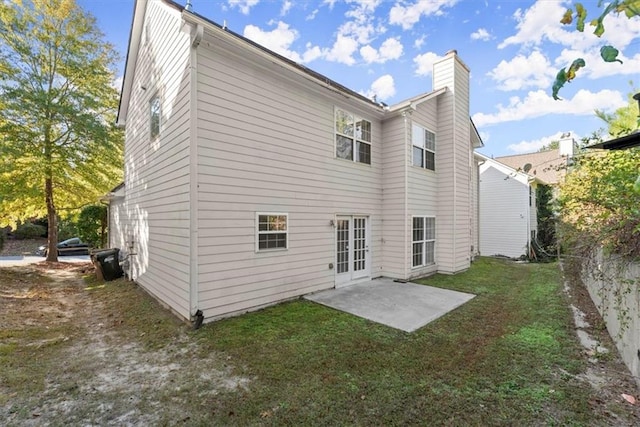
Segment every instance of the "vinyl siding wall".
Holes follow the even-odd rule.
[[[404,232],[409,242],[405,247],[406,254],[405,261],[408,274],[407,278],[423,276],[435,272],[438,267],[438,240],[436,240],[435,264],[412,268],[412,216],[428,216],[436,218],[436,238],[438,238],[438,231],[441,219],[438,214],[438,176],[441,170],[440,161],[440,146],[446,144],[446,140],[441,142],[438,128],[437,97],[419,105],[412,114],[409,129],[408,142],[405,146],[407,156],[408,172],[407,193],[408,197],[407,226]],[[435,171],[413,165],[412,123],[433,132],[436,136],[436,154]]]
[[[147,7],[144,29],[138,55],[126,126],[125,163],[126,192],[121,230],[116,240],[119,244],[133,242],[133,279],[183,317],[189,318],[189,112],[189,36],[181,31],[181,17],[179,12],[161,2],[150,1]],[[158,93],[161,100],[161,136],[153,142],[150,137],[149,100]]]
[[[411,121],[408,114],[406,116],[398,115],[384,121],[383,136],[383,219],[383,276],[406,279],[407,271],[407,246],[411,244],[406,229],[408,225],[406,214],[406,174],[408,169],[407,146],[410,136]]]
[[[380,275],[381,261],[382,168],[381,123],[374,108],[362,110],[362,104],[310,83],[302,77],[260,57],[248,63],[246,57],[257,58],[252,52],[245,55],[242,49],[215,32],[206,34],[198,50],[198,233],[199,305],[207,319],[244,311],[314,291],[334,287],[335,270],[328,266],[335,263],[335,229],[330,224],[337,214],[357,214],[370,216],[372,276]],[[372,123],[371,166],[335,158],[334,135],[334,106],[360,115]],[[255,230],[256,212],[288,214],[288,250],[256,253]]]
[[[483,165],[480,180],[480,250],[482,255],[486,256],[501,255],[511,257],[518,257],[526,253],[528,238],[527,226],[529,205],[529,194],[528,185],[490,166]]]
[[[125,207],[124,190],[122,190],[120,195],[110,200],[108,210],[109,214],[108,235],[109,240],[108,245],[109,248],[118,248],[122,251],[127,251],[127,245],[125,239],[125,231],[128,227],[127,222],[127,217]]]
[[[443,60],[434,65],[433,90],[448,86],[449,91],[438,97],[437,110],[438,122],[437,171],[438,199],[436,244],[438,271],[444,273],[455,273],[467,269],[470,265],[471,230],[469,225],[471,220],[470,185],[472,165],[471,160],[469,106],[469,71],[456,56],[449,55]]]

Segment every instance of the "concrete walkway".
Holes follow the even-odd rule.
[[[342,288],[323,291],[305,296],[305,299],[379,323],[408,332],[412,332],[422,327],[475,297],[475,295],[412,283],[401,283],[385,278],[380,278]]]

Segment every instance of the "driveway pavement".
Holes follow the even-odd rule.
[[[4,256],[0,257],[0,267],[8,267],[13,266],[24,265],[41,262],[47,258],[40,256],[34,256],[28,255],[26,256],[18,255],[16,256]],[[86,262],[90,261],[89,255],[77,255],[75,256],[62,256],[58,257],[58,262],[66,262],[73,263]]]

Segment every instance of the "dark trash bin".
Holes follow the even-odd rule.
[[[119,262],[119,248],[112,248],[99,251],[92,255],[99,264],[104,280],[109,281],[122,277],[124,273]]]

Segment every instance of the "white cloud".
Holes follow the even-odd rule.
[[[122,89],[123,81],[123,76],[119,76],[119,77],[114,78],[111,84],[112,87],[118,90],[118,92]]]
[[[297,52],[290,50],[291,45],[298,38],[298,33],[296,30],[289,28],[289,25],[280,21],[275,29],[271,31],[262,31],[259,27],[252,25],[247,25],[244,30],[243,35],[248,38],[265,47],[296,62],[301,62],[302,59]]]
[[[483,131],[479,131],[479,134],[483,142],[484,143],[486,144],[490,139],[490,133]]]
[[[323,56],[323,53],[321,49],[317,46],[312,46],[311,43],[307,43],[306,47],[306,51],[304,52],[302,62],[304,63],[308,63]]]
[[[518,9],[514,14],[514,18],[517,22],[517,33],[503,41],[498,47],[502,48],[512,45],[538,46],[546,40],[578,50],[585,50],[605,44],[611,44],[622,50],[640,35],[637,29],[637,19],[629,19],[623,14],[610,13],[605,20],[605,32],[600,39],[593,33],[594,27],[590,26],[589,22],[601,13],[602,9],[593,4],[587,7],[588,15],[584,33],[578,32],[575,28],[575,24],[567,25],[560,24],[560,19],[566,10],[564,2],[554,1],[539,1],[525,11]]]
[[[416,65],[416,69],[415,74],[421,76],[426,76],[431,74],[433,70],[433,64],[443,57],[441,57],[432,52],[428,52],[414,57],[413,61]]]
[[[282,7],[280,13],[281,16],[285,16],[289,11],[293,5],[292,1],[290,0],[285,0],[282,5]]]
[[[360,53],[366,63],[383,63],[393,59],[397,59],[403,54],[403,46],[397,38],[389,38],[383,42],[378,51],[369,45],[364,46],[360,49]]]
[[[419,38],[415,40],[414,45],[415,48],[417,49],[421,49],[425,41],[425,37],[426,38],[424,35]]]
[[[415,3],[405,6],[405,3],[398,2],[390,9],[389,21],[391,24],[400,25],[406,30],[410,29],[420,20],[423,15],[428,16],[432,15],[439,16],[444,14],[443,9],[454,6],[459,0],[417,0]]]
[[[566,132],[560,131],[553,135],[544,137],[536,140],[526,141],[521,141],[517,143],[508,145],[507,149],[517,154],[536,152],[542,148],[549,145],[552,141],[558,141],[562,139],[562,135]],[[575,136],[574,134],[574,139],[579,139]],[[573,134],[575,132],[570,132]]]
[[[396,94],[395,83],[392,75],[386,74],[375,80],[372,84],[370,89],[366,92],[365,96],[373,99],[374,98],[379,101],[391,98]]]
[[[607,111],[612,111],[627,104],[626,97],[617,91],[609,90],[602,90],[596,93],[585,90],[579,90],[571,100],[556,101],[545,91],[539,90],[529,92],[524,100],[519,97],[510,98],[509,105],[505,106],[499,104],[497,113],[492,114],[478,113],[474,114],[472,118],[477,127],[481,127],[496,124],[512,121],[518,121],[548,115],[573,115],[580,116],[593,115],[595,109]]]
[[[357,51],[358,43],[355,39],[341,35],[338,35],[336,40],[332,48],[323,52],[326,60],[341,63],[348,65],[352,65],[356,62],[352,55]]]
[[[338,35],[354,38],[360,44],[370,44],[374,37],[382,34],[387,31],[382,25],[374,26],[375,10],[380,3],[380,0],[347,0],[347,3],[352,5],[352,8],[345,12],[345,17],[349,19],[340,26],[338,30]]]
[[[242,14],[247,15],[250,13],[251,8],[259,3],[259,0],[228,0],[228,4],[229,4],[231,8],[236,7],[240,10]]]
[[[538,51],[534,51],[529,56],[519,55],[508,61],[503,60],[491,71],[487,74],[495,81],[498,82],[498,89],[505,91],[521,90],[527,88],[543,88],[550,87],[557,71],[553,69],[550,63],[544,55]]]
[[[470,36],[472,40],[476,40],[487,41],[491,39],[491,36],[487,30],[483,28],[479,28],[476,32],[473,32]]]
[[[314,9],[310,14],[306,16],[305,20],[309,21],[310,20],[314,20],[316,16],[319,11],[319,9]]]

